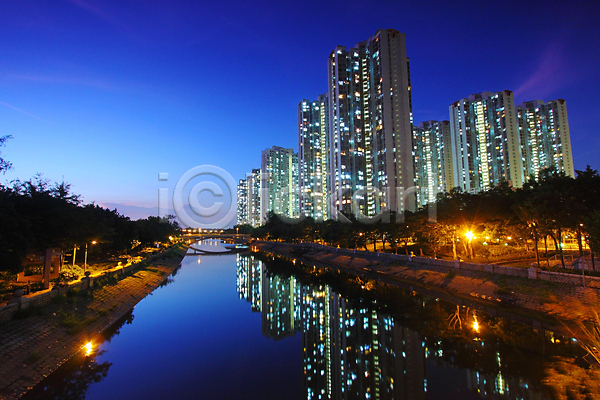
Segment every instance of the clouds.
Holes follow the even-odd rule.
[[[16,107],[4,102],[0,101],[0,105],[2,105],[16,111],[28,116],[44,122],[48,122],[39,117],[26,111]]]
[[[523,99],[543,99],[550,97],[573,81],[576,76],[574,69],[569,67],[568,62],[569,58],[566,51],[566,43],[563,41],[559,41],[550,44],[540,56],[534,69],[525,80],[514,91],[515,97]]]

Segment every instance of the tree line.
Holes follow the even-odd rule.
[[[178,233],[178,225],[172,218],[165,222],[156,216],[134,221],[114,210],[110,210],[95,204],[83,204],[79,195],[72,194],[69,183],[52,183],[38,175],[27,181],[14,181],[6,185],[0,184],[0,271],[21,272],[26,255],[35,251],[57,247],[70,251],[75,247],[82,248],[95,242],[94,246],[89,249],[96,254],[101,254],[106,257],[129,253],[158,242],[168,242],[171,235]]]
[[[71,250],[75,247],[83,248],[90,243],[95,242],[92,253],[101,254],[106,257],[129,253],[158,242],[169,242],[169,236],[179,233],[179,227],[172,216],[166,220],[156,217],[133,221],[114,210],[110,210],[95,204],[83,204],[80,195],[71,193],[71,186],[65,182],[52,184],[39,174],[29,180],[25,181],[16,180],[6,184],[0,184],[0,271],[15,273],[23,271],[23,262],[27,254],[48,248],[60,247],[63,251]],[[12,163],[2,158],[0,152],[0,174],[12,168]],[[11,136],[1,136],[0,147],[4,147]]]
[[[415,212],[381,214],[379,220],[366,223],[346,214],[347,222],[331,220],[320,222],[307,217],[293,221],[269,212],[266,224],[260,227],[239,226],[239,233],[248,233],[260,238],[293,242],[307,241],[348,248],[367,248],[367,244],[380,243],[384,251],[409,251],[409,244],[435,257],[444,250],[456,259],[460,252],[470,259],[476,256],[484,257],[501,252],[503,246],[521,247],[534,252],[540,266],[540,246],[552,247],[559,256],[564,267],[563,245],[567,233],[576,236],[580,254],[583,255],[583,243],[587,243],[593,252],[600,253],[600,174],[588,166],[584,171],[576,171],[575,179],[551,170],[544,171],[538,180],[532,179],[521,188],[514,189],[503,183],[487,191],[475,194],[464,192],[457,188],[445,193],[438,194],[437,201]]]

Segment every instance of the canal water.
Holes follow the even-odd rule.
[[[103,343],[94,343],[89,354],[80,354],[33,389],[25,398],[84,399],[452,399],[543,399],[547,390],[542,383],[544,371],[555,356],[576,357],[581,355],[574,340],[505,319],[491,316],[476,309],[454,304],[413,292],[257,253],[213,255],[188,255],[174,274],[106,333]],[[208,241],[195,246],[215,251],[226,250],[219,242]]]

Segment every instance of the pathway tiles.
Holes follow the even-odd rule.
[[[159,264],[125,277],[116,284],[108,285],[70,297],[62,297],[42,308],[39,314],[22,319],[12,320],[0,323],[0,399],[9,399],[18,398],[78,352],[87,342],[96,337],[130,310],[164,281],[177,265],[164,266]]]

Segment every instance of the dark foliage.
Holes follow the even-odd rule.
[[[80,196],[73,194],[68,183],[51,183],[39,175],[27,181],[13,181],[10,186],[0,185],[0,271],[20,272],[22,268],[22,260],[28,252],[41,250],[52,247],[57,247],[71,250],[75,245],[82,250],[88,243],[90,255],[99,254],[106,256],[128,253],[137,247],[151,245],[157,242],[169,242],[169,236],[177,234],[179,228],[174,220],[163,221],[157,217],[133,221],[114,210],[106,209],[95,204],[82,205]]]
[[[465,193],[458,189],[438,195],[437,202],[412,213],[383,215],[378,221],[359,221],[350,216],[346,216],[348,221],[315,221],[309,218],[293,220],[269,212],[266,224],[255,229],[245,226],[239,226],[240,233],[249,233],[256,237],[290,242],[307,241],[349,248],[365,249],[375,243],[387,250],[408,252],[411,243],[429,254],[437,255],[444,246],[451,247],[455,257],[457,253],[457,242],[466,249],[465,231],[470,231],[479,237],[510,238],[511,243],[527,247],[532,243],[536,250],[540,240],[551,238],[557,252],[562,255],[562,243],[566,232],[580,234],[582,244],[585,239],[596,253],[600,250],[600,175],[588,166],[586,170],[577,172],[576,179],[549,170],[544,172],[539,180],[531,180],[521,189],[514,189],[505,183],[485,192],[477,194]],[[494,247],[495,243],[490,243],[487,249]]]

